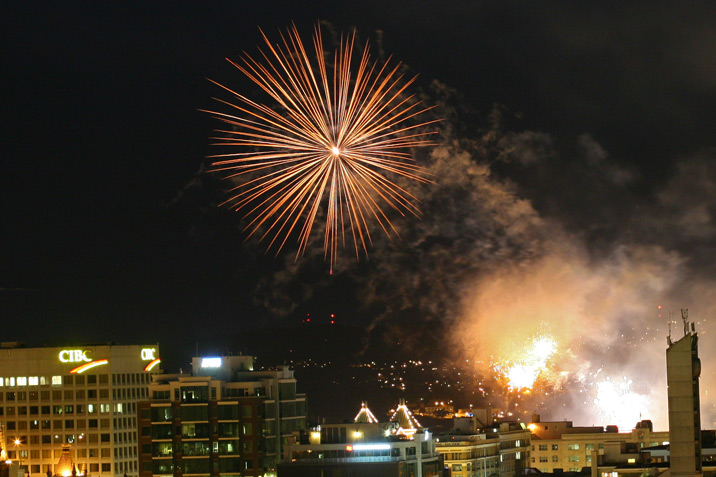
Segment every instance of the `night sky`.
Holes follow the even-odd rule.
[[[491,356],[514,341],[492,348],[512,322],[510,340],[528,336],[534,329],[557,329],[566,349],[591,371],[610,367],[616,348],[624,367],[614,370],[614,377],[631,370],[630,357],[648,355],[656,363],[646,379],[662,374],[668,310],[688,309],[702,331],[703,346],[712,348],[709,320],[716,310],[716,247],[716,5],[712,2],[357,1],[349,2],[13,2],[4,9],[1,22],[2,145],[0,318],[2,341],[57,344],[77,342],[157,342],[190,354],[197,341],[209,345],[216,337],[236,336],[248,328],[298,323],[307,312],[371,328],[377,344],[420,349],[425,336],[454,336],[454,358]],[[331,277],[318,242],[295,264],[290,248],[276,258],[240,233],[241,217],[219,207],[223,185],[204,173],[215,121],[198,109],[214,108],[220,92],[207,77],[251,94],[255,89],[225,59],[256,52],[261,28],[272,38],[294,22],[306,38],[317,20],[341,33],[357,28],[360,36],[420,76],[413,89],[442,117],[436,146],[415,156],[436,177],[434,185],[418,188],[424,219],[398,221],[402,241],[377,237],[369,258],[358,263],[346,252]],[[533,302],[515,311],[516,295],[533,297]]]

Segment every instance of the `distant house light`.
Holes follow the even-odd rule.
[[[201,365],[202,368],[214,368],[221,367],[222,363],[222,358],[220,357],[205,357],[207,358],[202,358]]]

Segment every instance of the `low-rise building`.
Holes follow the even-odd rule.
[[[451,477],[517,477],[523,475],[530,462],[530,432],[524,425],[513,422],[491,422],[491,426],[483,427],[481,422],[470,416],[455,418],[453,433],[437,437],[436,449],[443,455],[446,467],[450,470]]]
[[[325,424],[299,436],[296,443],[285,446],[283,458],[278,467],[278,476],[283,477],[317,477],[339,475],[357,477],[442,477],[443,465],[442,456],[435,450],[435,441],[428,429],[411,427],[417,422],[402,402],[391,422],[373,422],[373,415],[364,403],[354,422],[346,424]]]
[[[654,431],[651,421],[640,421],[632,431],[620,433],[616,426],[596,426],[574,427],[571,421],[559,421],[541,422],[536,415],[528,427],[532,433],[531,462],[530,466],[544,473],[563,471],[577,472],[586,467],[590,467],[593,461],[631,464],[636,463],[641,457],[641,449],[669,443],[668,431]]]

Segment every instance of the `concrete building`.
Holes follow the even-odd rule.
[[[500,474],[499,439],[495,437],[488,438],[486,434],[442,436],[437,437],[436,450],[443,455],[445,467],[450,471],[451,477],[487,477],[496,476]]]
[[[578,472],[585,467],[591,467],[593,462],[597,463],[607,461],[611,462],[636,463],[639,458],[641,449],[648,447],[662,445],[669,442],[669,433],[665,431],[654,431],[650,421],[640,421],[632,431],[620,433],[616,426],[594,426],[574,427],[572,421],[556,421],[542,422],[536,414],[528,427],[532,433],[530,466],[544,473],[551,473],[557,471]]]
[[[1,343],[0,348],[0,419],[8,446],[7,455],[10,460],[18,462],[31,476],[54,474],[64,446],[68,446],[72,461],[76,463],[75,472],[106,476],[136,473],[138,469],[136,403],[147,398],[151,375],[159,371],[159,345],[118,345],[74,346],[51,348],[28,348],[19,343]]]
[[[171,476],[188,474],[246,476],[266,476],[275,475],[277,457],[281,451],[283,443],[293,436],[293,431],[306,429],[306,395],[296,393],[296,380],[288,366],[277,370],[253,370],[253,356],[223,356],[216,357],[192,358],[192,375],[185,374],[157,375],[149,387],[149,400],[140,404],[140,476]]]
[[[454,425],[452,434],[442,435],[437,438],[436,450],[443,455],[446,467],[452,477],[515,477],[523,475],[526,468],[530,467],[531,443],[531,433],[524,425],[513,422],[495,422],[490,419],[482,419],[492,423],[485,428],[480,421],[471,417],[454,418]]]
[[[286,446],[284,451],[283,458],[278,467],[278,476],[283,477],[436,477],[442,476],[443,468],[443,459],[435,448],[435,440],[426,428],[413,428],[411,423],[416,422],[409,412],[405,415],[404,402],[399,405],[394,421],[388,422],[374,422],[368,417],[373,415],[364,403],[354,422],[347,424],[334,424],[322,425],[305,434],[299,434],[296,443]]]
[[[693,477],[702,473],[699,387],[699,379],[701,368],[698,352],[698,338],[693,323],[688,323],[688,310],[682,310],[682,315],[684,326],[684,337],[673,343],[670,335],[668,339],[668,348],[666,352],[667,366],[668,402],[670,443],[670,472],[672,477]]]

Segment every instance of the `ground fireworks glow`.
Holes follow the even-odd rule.
[[[609,378],[595,384],[596,392],[594,403],[603,417],[604,421],[617,425],[620,430],[631,430],[642,418],[642,414],[648,407],[646,397],[632,391],[631,387],[633,382],[625,377],[621,382],[614,382]]]
[[[219,84],[234,97],[234,101],[220,101],[231,113],[208,111],[217,119],[232,127],[218,132],[216,145],[231,147],[233,151],[213,156],[213,171],[228,171],[227,178],[242,181],[230,190],[232,195],[224,204],[245,213],[249,235],[260,234],[278,253],[294,230],[299,230],[297,258],[305,251],[319,210],[325,210],[324,251],[333,267],[338,245],[345,246],[347,239],[353,242],[357,258],[371,243],[370,225],[377,225],[389,236],[398,234],[390,221],[389,213],[420,215],[416,198],[390,178],[397,176],[428,183],[420,168],[412,162],[410,148],[429,144],[424,126],[431,122],[414,119],[428,110],[405,91],[415,78],[405,80],[399,64],[388,66],[371,62],[367,43],[361,54],[356,54],[356,32],[342,39],[332,55],[325,53],[320,27],[314,28],[313,55],[309,55],[295,27],[281,35],[281,42],[275,45],[262,33],[266,48],[257,60],[247,54],[234,65],[270,97],[271,105],[260,103]]]
[[[507,382],[507,386],[511,389],[531,389],[540,375],[544,374],[547,370],[548,361],[557,352],[557,343],[551,336],[544,334],[539,334],[531,340],[527,349],[522,351],[517,358],[495,365],[495,370],[502,375]]]

